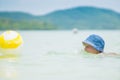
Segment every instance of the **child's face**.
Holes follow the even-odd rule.
[[[100,52],[98,51],[90,45],[88,44],[84,44],[85,47],[84,50],[89,53],[98,54]]]

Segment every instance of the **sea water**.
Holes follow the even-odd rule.
[[[105,52],[115,52],[119,54],[120,52],[120,31],[118,30],[80,30],[79,32],[74,34],[72,31],[19,31],[23,38],[24,42],[22,46],[21,52],[19,57],[14,58],[1,58],[0,61],[0,80],[120,80],[120,58],[118,57],[110,57],[91,55],[88,56],[84,55],[83,47],[82,42],[85,38],[91,34],[97,34],[101,36],[105,41],[106,42],[105,47]]]

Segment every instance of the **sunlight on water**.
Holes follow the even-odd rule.
[[[16,67],[16,59],[14,58],[15,59],[9,58],[5,58],[3,59],[4,58],[0,59],[0,80],[17,80],[18,78],[18,73]],[[13,61],[14,61],[14,62],[13,63]]]
[[[9,62],[3,62],[5,63],[1,65],[0,68],[0,75],[1,79],[6,80],[14,80],[19,79],[17,77],[18,75],[17,70],[14,64]]]
[[[6,49],[0,48],[0,80],[18,80],[18,73],[16,67],[17,69],[16,65],[17,66],[16,64],[18,60],[18,59],[20,56],[20,51],[21,53],[20,48],[14,49]]]
[[[107,57],[100,55],[95,55],[89,54],[83,51],[83,46],[81,43],[89,34],[93,34],[94,33],[100,35],[104,38],[106,43],[105,52],[115,52],[120,53],[120,31],[79,31],[79,33],[75,34],[74,34],[70,31],[21,31],[21,35],[23,36],[24,42],[25,43],[21,53],[18,49],[19,55],[10,54],[13,51],[5,51],[8,52],[10,56],[0,58],[0,80],[120,80],[120,58],[118,57]],[[3,54],[2,50],[0,50],[2,52],[1,55]]]

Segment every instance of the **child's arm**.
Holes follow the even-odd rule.
[[[106,56],[111,56],[120,57],[120,54],[112,52],[108,53],[103,54]]]

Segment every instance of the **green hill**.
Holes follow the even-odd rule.
[[[120,14],[115,12],[111,10],[97,8],[91,7],[76,7],[78,8],[74,8],[65,10],[56,11],[44,16],[43,19],[46,21],[51,22],[58,26],[59,26],[60,29],[71,29],[75,27],[79,29],[120,29]]]
[[[64,10],[61,10],[55,11],[46,15],[40,16],[35,16],[27,13],[19,12],[0,12],[0,30],[9,29],[23,29],[27,30],[34,29],[46,30],[61,29],[71,29],[75,28],[82,29],[120,29],[120,14],[116,12],[111,10],[98,8],[92,7],[77,7],[75,8],[68,9]]]
[[[27,13],[21,12],[0,12],[0,18],[7,18],[15,20],[21,20],[28,19],[26,20],[33,19],[36,17],[32,15]]]
[[[52,24],[48,22],[42,21],[38,19],[37,20],[37,16],[34,16],[30,14],[21,12],[0,12],[0,30],[10,29],[15,30],[20,30],[18,29],[23,30],[34,30],[32,29],[37,30],[46,30],[57,29],[55,28],[57,27]]]

